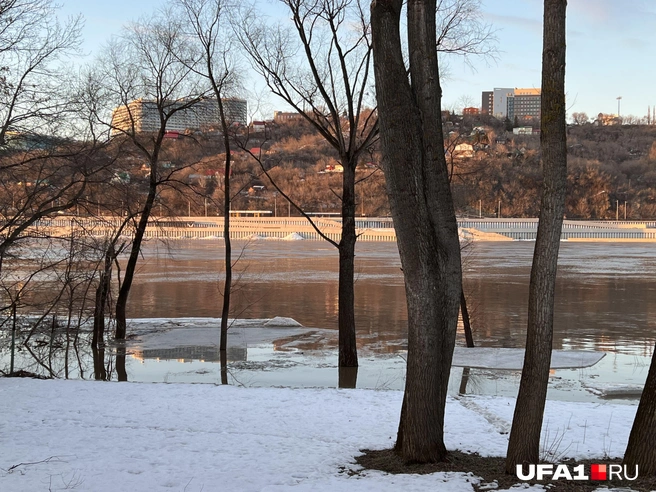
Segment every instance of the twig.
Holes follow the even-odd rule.
[[[52,456],[44,460],[35,462],[22,462],[12,466],[6,472],[10,473],[17,468],[21,466],[36,465],[34,464],[48,463],[52,461],[61,462],[65,462],[57,456]]]

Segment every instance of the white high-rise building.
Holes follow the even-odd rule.
[[[138,133],[147,133],[160,131],[160,121],[156,101],[138,99],[114,109],[112,116],[112,134],[131,131]],[[213,99],[205,99],[188,108],[176,111],[167,121],[166,130],[182,132],[189,130],[204,130],[221,128],[217,101]],[[247,125],[247,101],[242,99],[234,98],[221,99],[228,124],[234,124]],[[169,107],[168,112],[175,108],[176,103],[172,103]]]
[[[505,119],[508,115],[508,99],[514,97],[514,88],[494,88],[493,93],[493,116],[500,119]]]

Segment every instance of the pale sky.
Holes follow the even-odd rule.
[[[590,117],[599,113],[617,113],[618,105],[617,97],[621,96],[621,114],[642,117],[647,114],[647,107],[656,105],[656,65],[655,60],[656,0],[568,0],[568,36],[566,82],[569,115],[574,112],[586,112]],[[450,60],[450,78],[444,82],[444,107],[454,106],[464,96],[471,99],[475,106],[481,106],[481,92],[498,87],[539,87],[541,83],[541,54],[542,0],[483,0],[483,18],[497,30],[499,55],[497,62],[473,59],[474,71],[456,58]],[[122,25],[141,16],[148,15],[164,4],[164,0],[114,0],[110,3],[93,0],[61,0],[63,15],[83,14],[86,24],[83,34],[86,52],[95,53],[108,38],[119,32]],[[272,97],[271,105],[277,108],[277,102]],[[260,0],[265,5],[271,5],[268,0]]]

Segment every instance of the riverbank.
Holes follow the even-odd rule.
[[[363,449],[390,449],[395,439],[402,398],[401,391],[263,388],[244,388],[206,384],[169,384],[119,383],[1,378],[0,387],[0,490],[7,492],[47,490],[81,490],[94,492],[137,491],[313,491],[395,491],[399,490],[460,492],[471,491],[483,480],[467,470],[416,475],[396,475],[361,469],[354,461]],[[624,453],[636,406],[625,405],[547,401],[543,430],[544,456],[555,461],[597,459],[601,462]],[[447,449],[489,456],[503,456],[506,452],[508,432],[514,408],[514,399],[474,396],[448,399],[445,428]],[[545,490],[541,485],[533,485],[531,490]]]
[[[336,241],[341,240],[341,218],[314,216],[313,221],[321,235],[305,217],[231,217],[230,238],[237,240],[315,240],[322,241],[326,238]],[[607,242],[656,242],[656,221],[584,220],[564,220],[561,239]],[[538,218],[462,218],[458,220],[460,238],[467,241],[494,241],[535,240],[537,234]],[[222,239],[224,232],[223,217],[155,217],[151,218],[144,237],[160,239]],[[121,217],[107,216],[93,217],[63,216],[52,219],[43,219],[34,226],[35,231],[43,234],[68,237],[75,230],[81,228],[94,235],[102,235],[117,228],[122,221]],[[396,242],[396,234],[391,217],[356,217],[355,222],[359,242]]]

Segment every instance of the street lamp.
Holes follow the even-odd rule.
[[[617,111],[618,119],[620,116],[620,105],[622,97],[623,96],[619,96],[616,98],[618,102],[618,113]]]

